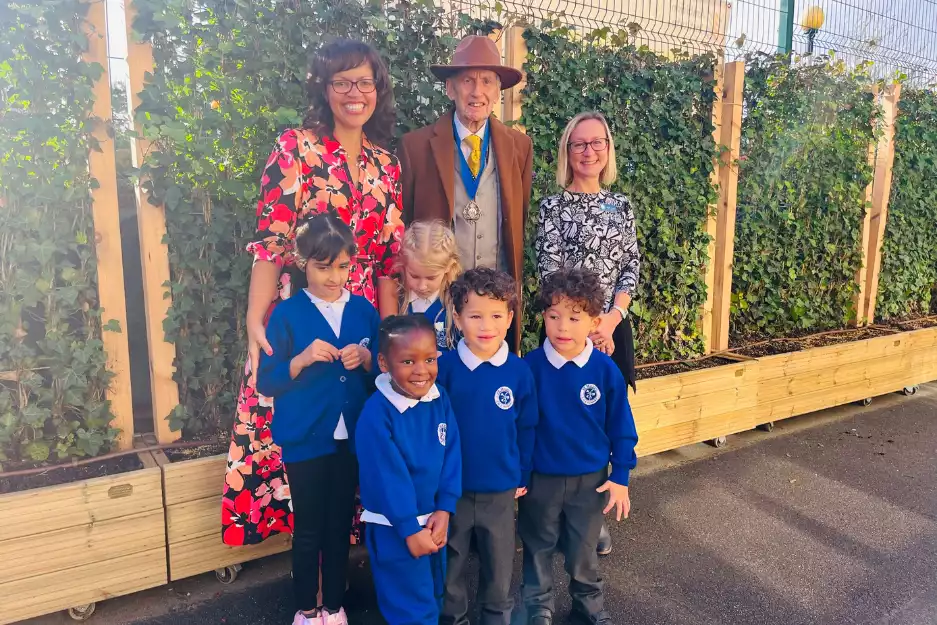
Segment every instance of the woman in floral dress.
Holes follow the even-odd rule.
[[[376,144],[387,140],[395,119],[391,82],[386,68],[374,49],[357,41],[340,41],[325,46],[315,60],[308,86],[309,108],[301,128],[287,130],[278,139],[264,169],[257,209],[257,236],[247,249],[254,257],[247,310],[249,353],[240,390],[223,491],[222,534],[223,543],[234,546],[256,544],[275,534],[292,531],[292,510],[289,490],[279,449],[271,438],[270,421],[275,417],[272,399],[256,394],[253,375],[262,350],[273,353],[265,337],[265,323],[275,305],[305,287],[304,273],[296,267],[292,254],[295,229],[302,218],[329,210],[339,216],[354,231],[359,251],[351,266],[347,290],[367,298],[385,316],[397,312],[397,288],[391,277],[403,230],[400,214],[400,168],[396,157]],[[361,541],[356,517],[351,542]]]

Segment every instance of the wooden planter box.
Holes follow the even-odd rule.
[[[226,457],[222,455],[172,463],[162,454],[155,454],[162,471],[169,567],[169,578],[173,581],[203,573],[227,568],[244,562],[291,549],[290,537],[282,534],[271,538],[258,545],[234,548],[223,544],[221,534],[221,494],[226,465]]]
[[[638,455],[648,455],[754,428],[759,425],[900,390],[906,387],[937,379],[937,328],[928,328],[858,341],[763,357],[734,364],[638,381],[638,392],[630,397],[639,435]]]
[[[79,606],[161,585],[167,582],[164,515],[160,471],[150,454],[140,454],[144,469],[59,485],[0,495],[0,516],[5,522],[0,538],[0,623],[4,624]]]

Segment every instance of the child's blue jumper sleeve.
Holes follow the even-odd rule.
[[[404,539],[419,532],[422,528],[417,519],[418,515],[416,492],[404,459],[393,440],[389,418],[385,412],[375,411],[362,416],[356,429],[356,447],[358,456],[369,458],[369,466],[380,469],[362,475],[362,480],[370,480],[373,486],[373,493],[377,494],[376,510],[386,516],[400,537]]]
[[[525,376],[523,391],[518,401],[519,407],[519,412],[516,423],[517,436],[521,473],[521,481],[518,487],[523,489],[528,486],[532,468],[532,460],[535,442],[536,429],[539,422],[539,408],[534,379],[528,367],[524,362]]]
[[[616,367],[610,376],[609,391],[609,398],[607,404],[608,413],[606,417],[606,432],[611,444],[611,459],[612,471],[609,479],[613,482],[624,486],[628,485],[630,472],[636,465],[637,461],[635,449],[638,439],[633,415],[628,400],[627,386],[621,373]]]
[[[256,390],[261,394],[268,397],[275,397],[287,391],[294,382],[290,375],[290,362],[293,357],[293,340],[284,315],[278,314],[279,310],[275,309],[268,322],[266,329],[266,337],[273,351],[273,355],[269,356],[261,349],[260,360],[256,378]]]
[[[436,509],[455,514],[456,502],[462,497],[462,465],[461,444],[457,421],[447,395],[443,394],[438,401],[445,401],[445,417],[447,421],[445,452],[439,486],[436,496]]]

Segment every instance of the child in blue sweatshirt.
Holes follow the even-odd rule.
[[[461,272],[457,243],[453,232],[443,221],[415,221],[407,227],[401,245],[399,256],[399,278],[404,290],[400,310],[408,314],[421,314],[426,316],[434,326],[438,348],[442,353],[453,349],[457,341],[454,331],[449,287]]]
[[[257,377],[257,391],[275,399],[276,417],[272,423],[272,437],[281,448],[290,487],[294,519],[292,558],[294,595],[298,606],[293,625],[348,625],[343,606],[351,524],[353,519],[357,468],[350,438],[365,400],[373,386],[371,345],[378,340],[379,314],[366,299],[345,291],[351,259],[356,255],[355,237],[346,224],[335,215],[322,213],[297,226],[295,248],[298,258],[303,259],[308,286],[303,293],[285,300],[273,310],[265,332],[273,352],[261,356]],[[317,606],[320,554],[323,606]]]
[[[451,522],[448,548],[446,590],[441,622],[447,625],[468,625],[468,582],[466,570],[473,538],[476,542],[480,563],[478,598],[481,625],[509,625],[512,610],[511,583],[515,550],[515,499],[525,494],[530,474],[538,409],[533,377],[526,363],[511,352],[505,339],[518,303],[517,284],[509,274],[489,268],[467,270],[450,288],[455,324],[463,336],[455,351],[444,353],[440,359],[438,383],[448,392],[459,425],[463,463],[463,493]]]
[[[529,625],[551,625],[554,611],[552,557],[559,543],[564,553],[575,618],[591,625],[610,625],[613,621],[604,607],[603,582],[599,576],[596,549],[604,514],[614,509],[618,520],[629,515],[630,503],[628,488],[629,473],[636,465],[635,447],[637,436],[623,375],[611,358],[594,348],[588,335],[597,328],[605,299],[602,287],[596,274],[582,269],[564,269],[550,275],[542,282],[537,304],[542,311],[547,337],[542,347],[525,356],[536,382],[540,414],[533,457],[533,472],[526,496],[520,500],[518,526],[524,549],[522,595]]]
[[[366,523],[366,539],[380,611],[388,625],[438,625],[445,572],[444,547],[447,540],[449,521],[462,491],[461,449],[458,426],[448,398],[436,385],[438,352],[433,324],[423,315],[390,316],[381,323],[378,362],[382,373],[376,380],[377,392],[366,402],[357,425],[356,445],[361,475],[360,497],[365,510],[361,517]]]

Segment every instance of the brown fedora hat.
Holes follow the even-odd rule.
[[[450,65],[432,65],[430,69],[437,78],[444,81],[461,71],[469,69],[484,70],[489,70],[498,74],[501,81],[501,89],[507,89],[516,85],[523,79],[523,73],[516,69],[501,64],[501,56],[494,42],[487,37],[472,35],[462,39],[456,48]]]

